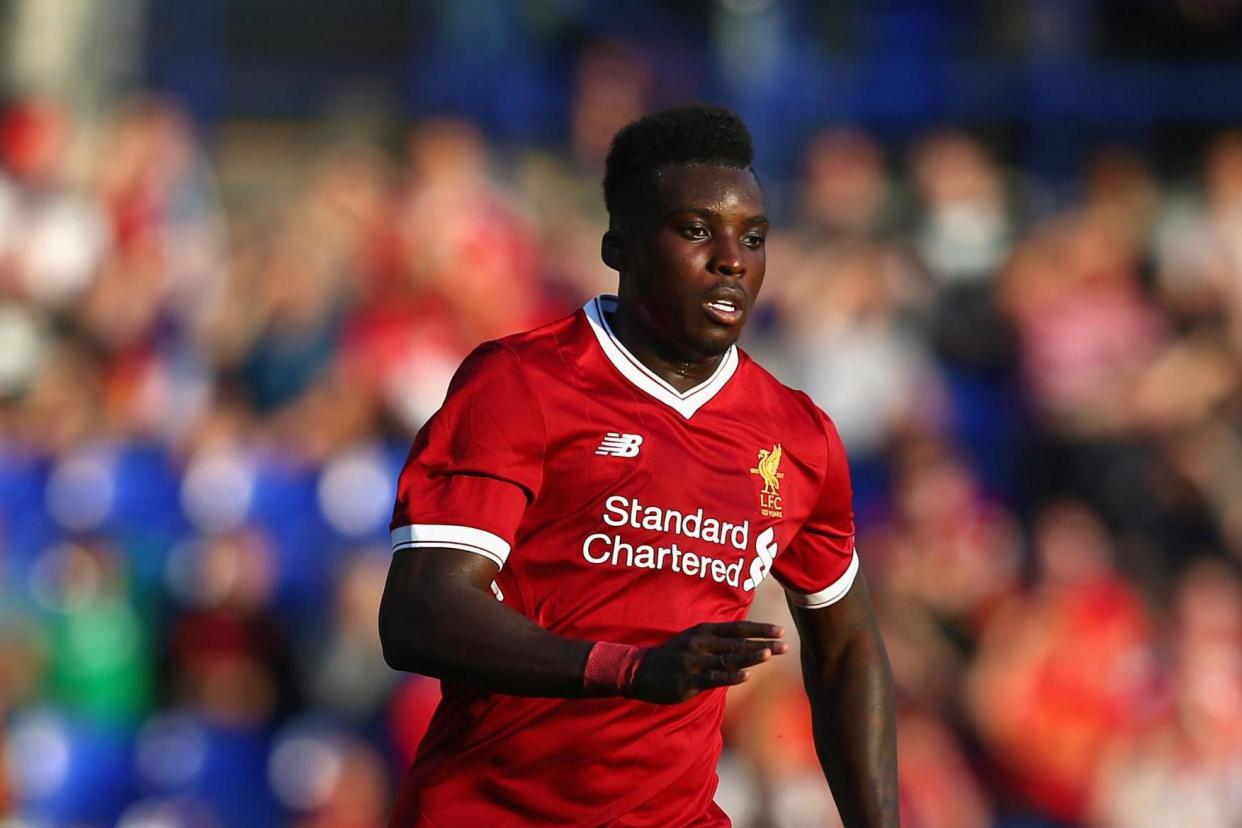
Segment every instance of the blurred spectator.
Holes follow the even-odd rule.
[[[0,115],[0,281],[5,293],[47,310],[61,310],[87,289],[95,279],[111,244],[106,217],[98,204],[76,188],[67,162],[75,128],[71,113],[51,99],[27,99],[11,106]]]
[[[823,131],[810,139],[804,164],[800,217],[804,232],[813,240],[844,241],[874,239],[888,235],[892,229],[894,201],[886,173],[882,149],[865,133],[847,128],[836,128]]]
[[[996,761],[1000,780],[1021,805],[1073,824],[1088,814],[1095,771],[1117,741],[1132,736],[1144,723],[1150,707],[1154,680],[1151,633],[1145,610],[1132,589],[1114,568],[1111,541],[1099,519],[1080,503],[1064,502],[1047,507],[1040,515],[1033,532],[1039,578],[1032,593],[1015,595],[986,628],[969,680],[969,704],[982,739]]]
[[[419,126],[409,141],[409,175],[391,210],[394,221],[390,265],[348,320],[346,335],[350,370],[360,372],[364,386],[374,387],[391,412],[408,428],[416,428],[438,407],[455,367],[476,342],[527,328],[546,314],[539,287],[538,252],[531,229],[490,178],[488,148],[482,136],[464,122],[438,121]]]
[[[268,604],[275,574],[271,554],[263,538],[254,532],[241,531],[204,538],[192,546],[184,547],[173,564],[174,589],[185,606],[170,629],[166,640],[167,686],[173,702],[193,709],[208,721],[239,728],[259,728],[276,717],[289,714],[301,701],[295,689],[290,638]]]
[[[1024,374],[1039,410],[1060,432],[1083,436],[1121,433],[1128,429],[1135,382],[1165,339],[1166,327],[1161,312],[1143,292],[1137,280],[1135,252],[1112,226],[1086,216],[1070,215],[1034,234],[1019,246],[1001,284],[1004,305],[1015,321],[1020,337]]]
[[[154,681],[153,646],[129,595],[127,561],[98,541],[83,544],[65,543],[49,548],[35,563],[31,574],[33,597],[47,613],[47,662],[44,696],[66,709],[106,723],[129,724],[138,721],[150,706]]]
[[[995,273],[1012,242],[1015,230],[1004,182],[998,169],[983,147],[964,133],[947,130],[928,135],[915,147],[911,159],[911,175],[917,194],[919,209],[912,237],[921,260],[937,280],[947,284],[988,280]]]
[[[160,322],[192,328],[218,289],[226,253],[211,175],[186,115],[171,101],[141,97],[120,108],[104,136],[94,183],[99,201],[108,210],[112,242],[115,247],[79,314],[83,325],[103,345],[113,352],[145,343]]]
[[[621,42],[598,42],[586,47],[577,67],[574,100],[570,130],[574,160],[585,169],[592,172],[601,169],[613,137],[620,129],[649,110],[648,101],[653,80],[651,71],[631,49]]]
[[[1165,688],[1161,715],[1146,728],[1120,742],[1102,766],[1093,823],[1105,828],[1152,828],[1189,824],[1210,828],[1234,826],[1242,809],[1242,676],[1242,590],[1235,569],[1218,562],[1202,562],[1190,569],[1179,585],[1168,647],[1174,667],[1169,686]]]
[[[400,678],[384,661],[375,630],[375,624],[388,566],[387,555],[363,553],[347,562],[337,582],[335,602],[324,629],[313,636],[305,636],[305,645],[300,655],[302,683],[307,689],[308,700],[316,706],[360,725],[376,724]]]
[[[484,138],[466,123],[445,121],[421,124],[412,135],[409,147],[410,177],[399,219],[400,243],[408,286],[447,304],[462,327],[461,333],[466,343],[491,338],[526,328],[540,314],[538,252],[525,221],[491,180],[491,158]]]
[[[1019,531],[1015,517],[1001,504],[990,499],[968,466],[947,446],[930,440],[911,440],[898,457],[894,493],[894,512],[877,539],[875,552],[889,592],[887,601],[901,612],[923,611],[933,616],[937,625],[951,630],[958,641],[974,643],[1001,604],[1009,600],[1018,587],[1022,561]]]
[[[1187,194],[1169,204],[1158,235],[1160,264],[1160,283],[1170,307],[1183,316],[1209,319],[1222,316],[1230,321],[1236,348],[1239,343],[1239,308],[1242,301],[1238,277],[1242,269],[1242,132],[1232,130],[1217,136],[1208,149],[1204,165],[1202,193]]]

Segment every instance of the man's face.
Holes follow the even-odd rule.
[[[657,171],[654,204],[639,205],[625,232],[625,251],[621,279],[621,299],[629,312],[636,313],[646,331],[679,358],[694,359],[721,355],[737,341],[765,276],[765,245],[768,226],[761,188],[753,172],[723,166],[668,166]]]

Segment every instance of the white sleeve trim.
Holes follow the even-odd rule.
[[[502,538],[490,532],[472,527],[447,524],[414,524],[394,528],[390,534],[394,552],[402,548],[436,547],[458,549],[475,553],[484,556],[503,568],[510,551],[510,544]]]
[[[833,583],[824,589],[811,594],[803,594],[786,589],[787,594],[793,603],[800,607],[810,609],[818,609],[831,605],[845,596],[851,588],[859,569],[859,558],[855,549],[845,572]]]

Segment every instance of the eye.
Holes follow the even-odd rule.
[[[696,224],[694,225],[688,225],[682,228],[680,232],[686,238],[692,240],[702,240],[708,238],[708,233],[707,228],[702,225]]]
[[[743,237],[742,242],[745,246],[751,249],[758,249],[764,246],[766,238],[763,234],[753,233]]]

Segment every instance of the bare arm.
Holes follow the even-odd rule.
[[[899,825],[896,758],[895,694],[888,659],[873,613],[866,584],[860,573],[847,594],[834,604],[815,610],[790,605],[801,640],[804,683],[811,703],[815,748],[846,828],[894,828]]]
[[[499,569],[480,555],[448,548],[402,549],[394,553],[380,608],[379,627],[385,660],[394,669],[425,674],[492,692],[523,696],[574,698],[602,694],[585,688],[583,673],[594,642],[556,636],[495,599],[489,588]],[[641,700],[662,703],[683,701],[714,687],[736,684],[746,680],[748,669],[788,649],[779,627],[751,622],[698,625],[647,651],[629,694]]]

